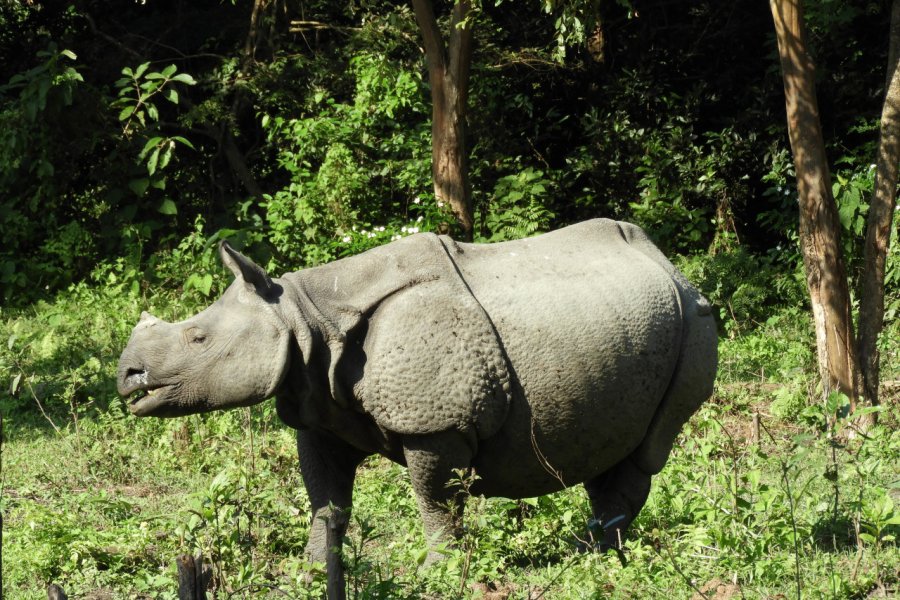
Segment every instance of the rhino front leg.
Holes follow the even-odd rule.
[[[314,562],[326,562],[327,552],[326,544],[327,526],[326,521],[330,514],[330,506],[348,510],[352,505],[352,494],[356,470],[367,454],[326,432],[309,430],[297,430],[297,444],[301,473],[311,504],[312,519],[309,538],[305,551],[308,559]],[[344,532],[340,531],[341,538]]]
[[[598,541],[601,551],[610,548],[620,549],[625,532],[646,502],[650,489],[651,475],[643,471],[629,456],[606,472],[584,483],[591,503],[593,518],[591,525],[592,533],[601,537]]]
[[[407,436],[404,440],[404,454],[413,488],[416,495],[427,541],[434,546],[444,542],[453,543],[462,533],[462,518],[465,500],[460,486],[449,483],[460,478],[457,470],[470,468],[473,455],[471,447],[462,434],[454,431],[419,436]],[[442,557],[432,549],[428,554],[427,565]]]

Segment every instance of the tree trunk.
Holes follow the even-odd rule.
[[[178,600],[205,600],[207,596],[206,592],[212,577],[212,568],[204,562],[202,556],[195,556],[184,554],[176,557],[176,565],[178,581]]]
[[[433,109],[432,126],[432,169],[435,195],[438,203],[448,203],[463,231],[463,238],[471,241],[473,228],[473,214],[470,184],[468,174],[468,157],[466,143],[466,121],[468,86],[472,49],[472,25],[467,20],[472,14],[471,0],[458,0],[452,10],[450,23],[449,42],[445,45],[430,0],[412,0],[414,11],[423,39],[428,67]]]
[[[783,75],[788,129],[797,178],[800,225],[800,240],[815,326],[818,362],[825,397],[835,390],[847,394],[854,409],[858,395],[859,381],[849,291],[840,242],[840,221],[831,189],[831,183],[820,123],[815,88],[815,68],[807,48],[801,0],[770,0],[770,7],[773,15]]]
[[[858,354],[862,373],[864,397],[872,405],[879,404],[879,380],[880,358],[877,348],[877,341],[883,327],[885,262],[891,236],[900,161],[900,70],[898,60],[900,52],[900,0],[894,0],[892,6],[889,53],[885,98],[882,114],[874,191],[867,219],[867,232],[864,250],[864,269],[860,288],[859,339]]]
[[[263,15],[268,7],[270,0],[254,0],[252,8],[248,33],[245,41],[242,58],[242,67],[246,68],[256,60],[256,54],[263,37],[262,27]]]

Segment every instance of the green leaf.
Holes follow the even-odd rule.
[[[128,186],[136,195],[140,197],[145,194],[150,182],[148,178],[141,178],[139,179],[133,179],[128,182]]]
[[[130,105],[125,107],[120,113],[118,117],[120,121],[124,121],[131,117],[134,112],[136,107],[134,105]]]
[[[173,64],[172,64],[163,69],[162,74],[165,78],[170,78],[177,70],[177,66]]]
[[[65,49],[61,51],[61,55],[71,59],[72,60],[77,60],[77,57],[75,53],[70,50],[66,49]]]
[[[148,140],[144,147],[139,154],[139,158],[143,160],[149,151],[159,145],[163,138],[159,136],[154,136]]]
[[[8,350],[10,350],[11,351],[17,338],[18,337],[14,334],[9,337],[8,342]]]
[[[184,83],[188,85],[195,85],[196,83],[192,76],[186,73],[180,73],[171,78],[172,81],[176,81]]]
[[[16,377],[12,380],[10,388],[10,395],[14,396],[16,395],[21,381],[22,375],[20,372]]]
[[[196,285],[197,289],[202,292],[204,296],[209,296],[213,282],[213,278],[211,274],[205,274],[204,276],[198,277],[198,281]]]
[[[195,150],[195,148],[191,142],[185,138],[181,136],[174,136],[170,138],[170,139],[180,143],[187,146],[188,147]]]
[[[133,78],[138,78],[145,73],[149,66],[150,62],[146,62],[138,66],[138,67],[133,74]],[[129,75],[132,73],[128,73]],[[124,69],[123,72],[124,74]]]
[[[148,115],[153,121],[158,121],[159,118],[158,111],[155,105],[151,104],[147,104],[147,111]]]
[[[171,88],[166,91],[165,97],[174,104],[178,105],[178,93],[176,89]]]
[[[156,147],[150,155],[147,164],[148,174],[153,175],[156,170],[160,152],[160,148]]]
[[[169,163],[173,153],[174,144],[170,142],[167,142],[162,149],[158,166],[158,169],[161,170],[165,168]]]
[[[166,198],[168,199],[164,199],[158,210],[161,214],[170,215],[176,215],[178,212],[177,207],[173,200]]]
[[[143,83],[139,86],[141,90],[144,90],[148,93],[141,94],[140,99],[144,101],[152,94],[156,92],[164,83],[163,81],[150,81],[151,77],[148,75],[148,80]]]

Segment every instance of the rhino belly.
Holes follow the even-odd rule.
[[[628,277],[615,276],[621,256],[592,257],[572,276],[554,271],[524,270],[501,276],[504,286],[472,288],[497,331],[511,368],[513,396],[506,422],[496,434],[480,442],[474,466],[481,479],[479,493],[511,497],[525,497],[543,494],[590,479],[616,464],[640,444],[670,382],[678,358],[681,333],[681,315],[678,294],[671,280],[640,254],[630,257]]]

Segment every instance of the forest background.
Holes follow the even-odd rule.
[[[0,499],[4,597],[39,597],[53,580],[80,597],[175,597],[174,556],[202,552],[214,562],[214,588],[220,597],[321,594],[300,554],[309,527],[291,437],[269,406],[175,421],[135,421],[115,394],[114,364],[141,310],[180,320],[215,299],[229,282],[214,250],[225,237],[274,273],[321,264],[422,230],[465,235],[449,203],[435,196],[432,174],[432,99],[426,48],[412,5],[371,0],[342,3],[292,1],[0,2],[0,366],[3,436]],[[900,438],[896,432],[900,363],[900,262],[895,232],[886,264],[880,424],[852,437],[846,396],[822,394],[800,244],[797,184],[786,125],[784,89],[771,11],[757,1],[611,1],[576,3],[498,1],[476,4],[466,22],[472,34],[466,154],[475,241],[511,240],[598,216],[640,224],[715,305],[722,339],[719,386],[715,399],[692,421],[627,543],[631,563],[576,551],[589,510],[579,490],[522,502],[473,500],[467,539],[431,571],[419,566],[425,548],[409,489],[395,467],[373,460],[362,477],[347,551],[351,587],[357,597],[682,597],[860,597],[896,593]],[[890,2],[806,2],[807,31],[852,300],[856,307],[888,59]],[[446,36],[451,4],[433,3]]]

